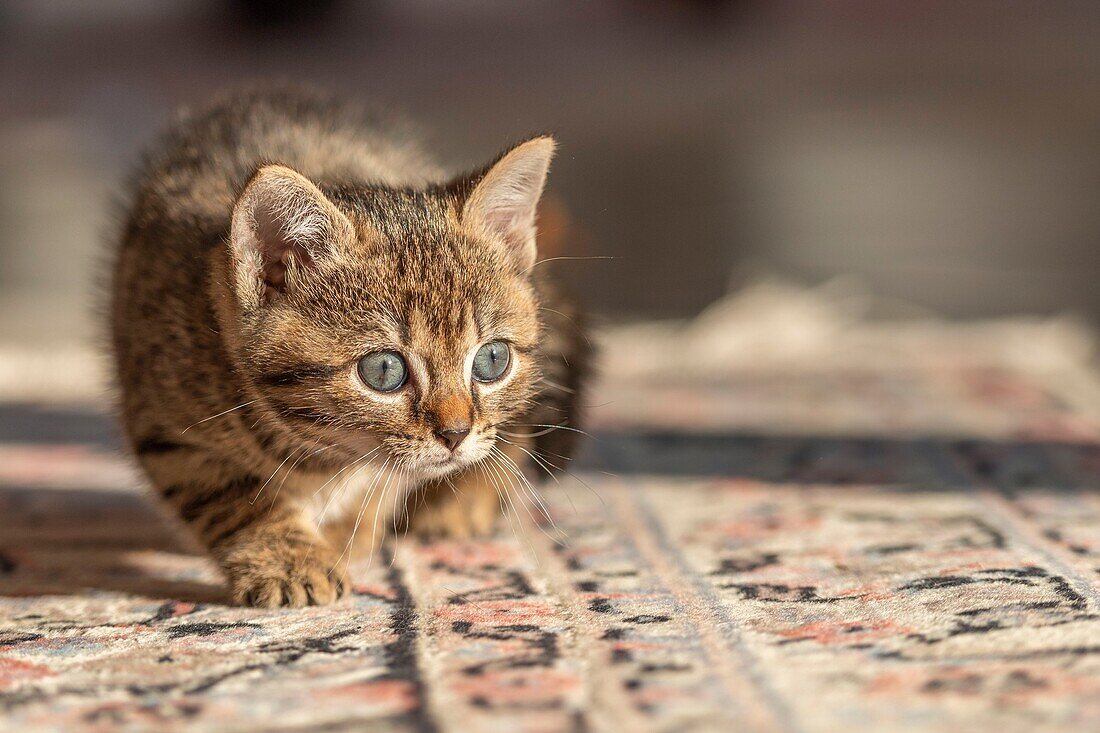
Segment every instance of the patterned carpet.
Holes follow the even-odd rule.
[[[863,324],[837,313],[805,315],[789,299],[760,318],[758,302],[718,309],[688,327],[653,325],[609,334],[604,378],[593,400],[593,433],[586,456],[545,493],[556,528],[516,519],[491,540],[466,544],[397,542],[360,569],[352,600],[334,607],[296,611],[257,611],[226,606],[220,578],[159,515],[117,449],[112,424],[96,401],[9,401],[0,408],[0,729],[14,731],[216,730],[545,731],[1100,731],[1100,389],[1086,369],[1081,335],[1059,324]]]

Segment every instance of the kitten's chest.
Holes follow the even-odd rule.
[[[394,470],[384,463],[380,465],[355,466],[340,470],[305,473],[295,478],[293,488],[300,500],[304,514],[320,528],[352,522],[369,528],[379,522],[389,522],[402,507],[410,487],[410,479],[403,472]]]

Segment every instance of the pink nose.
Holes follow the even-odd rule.
[[[437,431],[435,435],[439,441],[449,448],[452,452],[456,450],[470,433],[469,427],[462,429],[456,429]]]

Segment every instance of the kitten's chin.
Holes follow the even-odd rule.
[[[455,455],[439,460],[422,462],[417,468],[422,481],[441,479],[453,475],[483,460],[488,454],[488,450],[473,450],[459,455]]]
[[[427,481],[441,479],[456,474],[464,468],[473,463],[456,460],[445,461],[447,462],[435,463],[426,463],[417,468],[421,481]]]
[[[454,474],[461,470],[461,466],[448,464],[430,464],[422,466],[418,469],[419,477],[421,482],[441,479]]]

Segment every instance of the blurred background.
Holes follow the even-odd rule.
[[[405,111],[425,126],[434,149],[456,167],[483,163],[506,144],[535,131],[554,131],[562,144],[544,214],[544,249],[554,254],[616,258],[554,264],[593,308],[611,319],[690,316],[739,285],[772,276],[811,286],[845,275],[886,298],[884,308],[959,317],[1074,312],[1094,321],[1100,317],[1100,8],[1096,2],[965,2],[578,0],[572,2],[395,0],[294,3],[287,0],[4,0],[0,13],[0,342],[88,339],[98,328],[91,308],[95,268],[110,228],[110,201],[140,149],[179,105],[197,104],[226,87],[269,79],[311,83]]]

